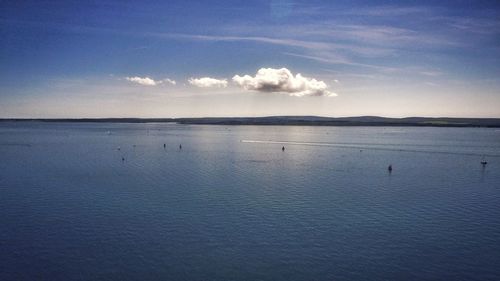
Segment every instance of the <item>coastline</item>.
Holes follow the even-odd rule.
[[[437,117],[439,118],[423,117],[391,118],[372,116],[348,117],[327,117],[305,116],[271,116],[269,117],[212,117],[190,118],[1,118],[0,122],[57,122],[80,123],[171,123],[201,125],[257,125],[310,126],[399,126],[422,127],[479,127],[500,128],[500,118],[459,118]]]

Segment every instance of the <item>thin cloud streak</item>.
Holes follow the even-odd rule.
[[[423,6],[404,6],[406,7],[398,6],[376,6],[378,7],[362,8],[358,8],[354,10],[350,10],[342,12],[341,14],[359,16],[387,17],[396,17],[414,15],[427,15],[436,14],[436,7],[431,8]]]
[[[342,64],[367,68],[374,69],[387,72],[392,72],[397,71],[397,68],[396,68],[374,65],[359,63],[352,62],[339,60],[335,58],[321,57],[314,56],[308,55],[304,55],[293,53],[283,53],[283,54],[296,57],[307,59],[324,63],[329,64]]]
[[[195,40],[206,41],[227,42],[231,42],[244,41],[265,43],[284,46],[297,47],[306,48],[304,49],[322,50],[331,49],[332,45],[326,42],[318,42],[302,40],[286,39],[280,39],[267,37],[251,36],[228,36],[206,35],[187,34],[169,33],[149,33],[151,32],[145,34],[146,36],[150,36],[162,38]]]

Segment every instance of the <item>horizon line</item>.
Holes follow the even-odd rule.
[[[340,116],[303,115],[264,115],[260,116],[213,116],[191,117],[0,117],[0,120],[91,120],[114,119],[132,119],[139,120],[162,119],[173,119],[171,120],[180,119],[226,119],[249,118],[319,118],[328,118],[332,119],[351,118],[374,118],[397,119],[422,118],[431,119],[500,119],[500,117],[462,117],[440,116],[436,117],[424,116],[391,117],[378,115],[362,115]]]

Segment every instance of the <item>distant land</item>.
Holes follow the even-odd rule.
[[[453,118],[441,117],[437,118],[421,117],[391,118],[372,116],[346,117],[329,117],[307,116],[271,116],[267,117],[215,117],[193,118],[85,118],[43,119],[20,119],[12,118],[0,119],[0,122],[31,122],[35,121],[42,122],[94,122],[127,123],[156,123],[160,122],[184,124],[213,125],[290,125],[313,126],[421,126],[444,127],[491,127],[500,128],[500,118]]]

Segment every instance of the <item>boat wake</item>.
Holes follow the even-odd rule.
[[[290,145],[313,146],[330,147],[350,149],[373,150],[389,151],[402,152],[419,153],[440,154],[461,155],[472,156],[476,156],[499,157],[500,159],[500,154],[492,154],[476,152],[463,152],[451,151],[435,150],[413,149],[406,148],[386,147],[389,145],[383,144],[362,145],[358,144],[337,143],[315,142],[310,142],[288,141],[264,140],[241,140],[242,143],[270,144],[285,144]]]

